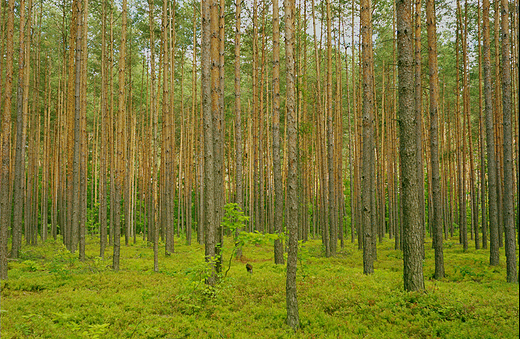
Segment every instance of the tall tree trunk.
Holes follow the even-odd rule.
[[[212,33],[217,35],[212,36],[212,43],[216,43],[216,48],[212,45],[211,57],[212,55],[212,81],[216,81],[215,85],[212,82],[212,103],[213,125],[213,144],[215,176],[214,181],[215,188],[214,193],[215,207],[215,215],[216,245],[215,254],[217,259],[216,268],[218,274],[222,269],[223,228],[221,222],[223,215],[223,209],[225,202],[224,167],[224,140],[225,132],[224,109],[224,9],[225,1],[221,0],[213,4],[211,22],[215,27],[212,26]],[[214,76],[217,80],[213,80]],[[216,29],[215,33],[213,29]]]
[[[106,142],[102,141],[100,143],[100,153],[99,194],[99,210],[98,214],[100,231],[100,257],[104,259],[104,254],[107,241],[107,194],[106,190],[107,184],[107,156],[108,154]],[[101,123],[101,135],[105,137],[107,134],[108,116],[107,83],[108,79],[107,72],[106,34],[106,1],[104,1],[102,5],[102,28],[101,33],[102,37],[101,56]]]
[[[212,41],[211,34],[217,34],[218,25],[216,22],[218,10],[216,0],[203,0],[202,5],[202,33],[201,56],[202,78],[201,77],[202,95],[203,123],[204,129],[204,192],[205,252],[205,257],[210,267],[211,273],[207,280],[208,285],[214,285],[216,282],[215,253],[216,229],[215,225],[214,190],[214,163],[213,140],[213,116],[212,118],[213,106],[213,91],[218,91],[218,69],[217,65],[218,47],[217,41]],[[214,13],[210,18],[210,4]],[[216,55],[212,57],[210,52],[214,52]],[[212,74],[213,68],[217,74]],[[214,103],[217,105],[218,101]]]
[[[25,151],[26,129],[26,117],[23,98],[24,94],[24,90],[25,74],[28,70],[26,57],[25,30],[25,0],[20,0],[19,49],[19,63],[18,76],[17,99],[16,109],[17,113],[16,132],[15,169],[14,178],[14,187],[13,191],[14,197],[14,216],[12,228],[12,239],[11,258],[18,258],[22,240],[23,206],[24,208],[23,198],[25,174]],[[6,112],[10,111],[10,107],[8,111],[6,108]]]
[[[363,253],[363,270],[364,274],[372,274],[374,270],[373,266],[375,251],[373,239],[376,235],[372,231],[372,219],[374,214],[372,201],[373,197],[374,173],[374,164],[373,160],[374,146],[374,115],[373,111],[374,103],[373,71],[372,64],[373,57],[372,42],[372,7],[371,0],[364,0],[361,4],[361,31],[362,39],[363,91],[363,136],[362,195]]]
[[[438,85],[437,43],[435,12],[435,5],[434,0],[427,0],[426,4],[428,32],[429,69],[430,115],[430,149],[431,155],[433,204],[429,210],[434,216],[429,218],[431,225],[431,231],[433,234],[435,253],[435,279],[442,279],[444,275],[443,240],[443,235],[442,212],[439,166],[438,123],[438,100],[439,96]]]
[[[280,63],[279,54],[280,50],[279,35],[279,7],[278,0],[273,0],[273,121],[272,125],[273,137],[273,169],[275,196],[274,219],[275,227],[275,231],[280,237],[283,232],[283,187],[280,158],[280,134],[279,130],[280,114]],[[283,251],[283,243],[281,238],[274,241],[274,258],[276,264],[284,264]]]
[[[402,179],[402,193],[401,197],[402,205],[403,234],[404,288],[408,291],[424,290],[424,284],[421,249],[420,244],[422,232],[419,217],[418,187],[417,176],[416,122],[414,109],[412,34],[410,19],[410,0],[398,0],[396,4],[397,20],[397,29],[399,89],[400,156]]]
[[[512,283],[518,283],[517,267],[516,260],[516,244],[514,222],[514,189],[512,149],[513,140],[512,136],[511,91],[510,37],[509,22],[509,2],[506,0],[502,0],[501,23],[501,40],[502,61],[501,65],[502,81],[502,98],[503,120],[503,149],[504,171],[504,187],[503,202],[504,208],[503,212],[504,216],[505,246],[507,274],[507,282]]]
[[[126,68],[126,50],[127,28],[127,0],[123,0],[121,17],[122,15],[121,39],[119,55],[118,70],[118,113],[116,127],[117,138],[115,143],[117,160],[116,165],[116,171],[115,200],[114,202],[115,210],[114,249],[113,250],[113,270],[119,271],[120,251],[120,247],[121,225],[120,221],[121,209],[121,198],[123,187],[124,170],[123,155],[123,145],[126,145],[126,141],[123,135],[125,127],[124,120],[126,117],[126,84],[125,80]],[[156,230],[158,225],[156,224]]]
[[[485,104],[486,126],[487,159],[488,175],[488,194],[490,241],[490,265],[494,266],[499,264],[498,222],[497,199],[497,172],[495,148],[495,138],[493,116],[493,109],[491,81],[491,67],[490,44],[490,36],[489,13],[490,4],[489,0],[483,0],[483,52],[484,62],[483,66],[484,74],[484,92]]]
[[[6,280],[8,277],[8,266],[7,262],[8,248],[8,239],[9,227],[11,219],[11,210],[12,206],[10,198],[10,160],[11,122],[12,83],[13,73],[13,61],[14,47],[13,43],[14,27],[14,0],[9,0],[7,9],[8,13],[7,23],[6,52],[6,75],[5,86],[3,90],[5,94],[2,119],[1,148],[1,155],[0,200],[0,280]]]
[[[80,127],[81,131],[80,156],[80,213],[79,218],[80,222],[79,227],[79,260],[85,261],[86,233],[87,205],[87,188],[88,172],[87,168],[88,154],[87,119],[87,66],[88,52],[87,45],[88,23],[88,0],[84,0],[83,17],[83,30],[79,33],[83,35],[82,40],[82,54],[81,77],[81,123]],[[94,166],[91,170],[95,171]],[[92,174],[91,176],[92,180],[94,177]]]
[[[83,4],[79,0],[75,2],[75,6],[72,10],[76,12],[76,27],[75,60],[75,81],[74,96],[75,100],[74,111],[74,147],[73,170],[73,197],[72,204],[73,208],[72,213],[72,233],[71,252],[74,253],[76,249],[77,239],[79,239],[79,224],[80,202],[80,155],[81,133],[81,76],[82,52],[82,32],[83,28],[82,11]]]
[[[151,236],[153,240],[154,260],[154,271],[159,272],[158,256],[159,228],[159,224],[156,217],[157,201],[158,152],[158,134],[157,130],[158,120],[156,89],[155,50],[155,38],[154,34],[155,24],[154,4],[152,0],[149,0],[149,26],[151,34],[150,35],[150,73],[151,77],[150,86],[150,131],[149,133],[151,141],[150,145],[151,149],[150,156],[150,167],[151,175],[149,195],[149,211],[148,216],[150,224]]]
[[[288,166],[287,189],[288,205],[286,223],[289,235],[288,244],[287,272],[286,281],[286,296],[287,324],[294,329],[299,328],[299,319],[296,280],[298,241],[297,226],[298,215],[297,196],[297,152],[296,148],[297,140],[295,101],[295,72],[294,49],[294,0],[285,0],[284,4],[285,12],[285,33],[286,39],[285,43],[286,57],[286,87],[287,99],[286,103],[287,111],[287,148]]]
[[[487,249],[488,234],[487,236],[488,228],[488,218],[486,206],[486,184],[485,177],[486,179],[485,166],[485,156],[484,135],[485,137],[484,124],[483,95],[483,73],[482,75],[483,67],[482,42],[482,25],[480,0],[478,0],[478,62],[479,84],[479,148],[481,161],[480,164],[480,186],[481,210],[482,214],[481,218],[482,232],[482,248]]]
[[[240,44],[241,34],[241,0],[236,0],[235,11],[236,24],[235,29],[235,78],[235,138],[236,160],[236,203],[241,210],[244,210],[243,174],[243,155],[242,151],[243,147],[242,134],[242,123],[241,100],[241,79],[240,56],[241,48]],[[237,252],[237,257],[242,256],[242,251],[240,247]]]
[[[422,78],[421,69],[421,7],[421,0],[415,0],[415,103],[416,125],[417,162],[418,168],[418,174],[417,178],[418,182],[419,206],[419,218],[423,233],[423,240],[421,240],[421,249],[424,257],[424,237],[426,229],[425,216],[425,204],[424,181],[423,150],[423,143],[422,136],[423,132],[422,113],[422,86],[421,82]],[[432,208],[432,206],[428,206],[429,212]],[[431,218],[429,218],[429,223],[430,225]]]
[[[330,236],[330,255],[333,256],[336,254],[338,232],[337,213],[335,199],[336,199],[335,184],[334,159],[334,146],[333,116],[332,93],[332,48],[331,25],[331,7],[330,0],[327,0],[326,7],[327,5],[327,143],[328,165],[328,217]]]

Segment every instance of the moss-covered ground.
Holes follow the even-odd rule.
[[[320,240],[311,240],[301,246],[297,282],[301,328],[295,332],[285,325],[285,267],[273,264],[273,245],[245,246],[241,260],[232,260],[229,272],[216,288],[207,288],[204,283],[203,245],[184,246],[184,240],[177,238],[175,252],[167,257],[162,250],[159,257],[160,273],[153,272],[153,253],[150,245],[142,241],[122,247],[121,269],[118,273],[111,270],[112,257],[108,254],[104,260],[98,257],[97,238],[88,238],[86,262],[81,262],[57,241],[49,241],[44,245],[23,247],[20,259],[9,263],[9,279],[1,284],[1,338],[465,338],[519,338],[519,285],[506,283],[505,258],[501,251],[501,264],[497,267],[488,266],[488,251],[471,249],[464,253],[456,238],[445,242],[446,278],[441,281],[431,280],[434,271],[433,250],[428,242],[424,268],[426,289],[424,293],[410,293],[402,290],[402,252],[393,250],[393,242],[387,239],[378,245],[378,258],[373,276],[362,275],[362,251],[348,241],[334,258],[324,258]],[[226,247],[224,252],[226,270],[231,249]],[[254,274],[247,274],[245,263],[253,264]]]

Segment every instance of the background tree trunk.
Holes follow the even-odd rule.
[[[432,182],[433,204],[428,211],[434,215],[428,219],[431,221],[431,231],[433,234],[435,254],[435,279],[442,279],[444,275],[443,240],[443,234],[441,194],[439,166],[438,123],[438,97],[439,99],[438,82],[437,49],[437,42],[435,12],[435,5],[434,0],[427,0],[426,4],[428,32],[429,69],[430,107],[430,139],[432,175]]]
[[[363,258],[364,274],[372,274],[374,270],[373,265],[375,254],[375,247],[373,239],[377,234],[373,234],[372,225],[374,214],[372,201],[373,197],[374,173],[374,116],[373,109],[374,105],[373,80],[373,73],[372,62],[373,58],[372,41],[372,11],[371,0],[364,0],[361,4],[361,30],[363,45],[362,51],[363,79],[363,134],[362,197],[363,252]]]
[[[283,187],[280,158],[280,134],[279,130],[280,114],[280,84],[279,35],[279,9],[278,0],[273,0],[273,121],[272,125],[273,137],[273,166],[274,186],[275,192],[274,197],[275,199],[274,216],[275,231],[280,237],[283,232]],[[283,244],[282,239],[276,239],[274,245],[274,259],[276,264],[284,264],[283,249]]]

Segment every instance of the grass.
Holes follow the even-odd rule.
[[[162,249],[159,259],[160,273],[153,272],[153,253],[150,245],[141,241],[121,249],[121,271],[111,271],[112,258],[108,255],[104,260],[97,257],[98,249],[97,238],[88,238],[87,261],[81,262],[66,250],[60,242],[51,241],[36,247],[23,247],[20,260],[9,262],[9,279],[1,284],[1,338],[519,338],[519,285],[506,283],[505,258],[502,253],[500,266],[488,266],[488,251],[471,248],[465,254],[455,238],[445,242],[446,279],[433,281],[434,259],[431,243],[426,244],[427,251],[424,267],[426,289],[424,293],[404,292],[402,285],[402,256],[400,251],[393,250],[393,242],[387,239],[378,245],[378,258],[373,276],[362,275],[362,252],[357,250],[357,245],[347,242],[335,258],[324,258],[320,240],[311,240],[301,246],[297,281],[301,328],[295,333],[285,323],[285,267],[273,264],[273,245],[245,246],[242,260],[233,260],[227,277],[214,289],[204,285],[203,246],[196,244],[187,247],[178,237],[174,254],[166,257]],[[247,274],[245,263],[253,264],[254,274]],[[231,249],[225,248],[225,270]]]

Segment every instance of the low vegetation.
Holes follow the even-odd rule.
[[[273,246],[268,244],[245,244],[242,258],[229,261],[229,255],[232,251],[231,238],[226,238],[224,271],[230,266],[226,277],[213,289],[205,285],[204,248],[198,244],[184,245],[184,240],[176,238],[175,254],[160,256],[160,273],[153,272],[153,252],[150,244],[142,241],[122,248],[120,272],[111,271],[112,257],[98,258],[97,238],[88,238],[87,259],[84,263],[66,250],[60,240],[33,247],[23,247],[20,259],[9,262],[9,280],[1,282],[1,338],[336,338],[519,338],[519,285],[506,283],[505,257],[501,257],[501,265],[492,268],[488,264],[488,250],[471,249],[464,254],[456,238],[445,242],[446,279],[439,281],[432,280],[435,265],[430,243],[426,244],[427,251],[424,266],[426,289],[425,293],[408,293],[403,290],[401,252],[393,249],[393,241],[386,239],[379,245],[374,275],[362,275],[362,252],[357,250],[357,245],[347,242],[335,258],[324,259],[321,241],[313,240],[301,244],[297,279],[301,327],[295,334],[285,323],[285,267],[273,264]],[[246,269],[247,262],[254,267],[252,275]]]

